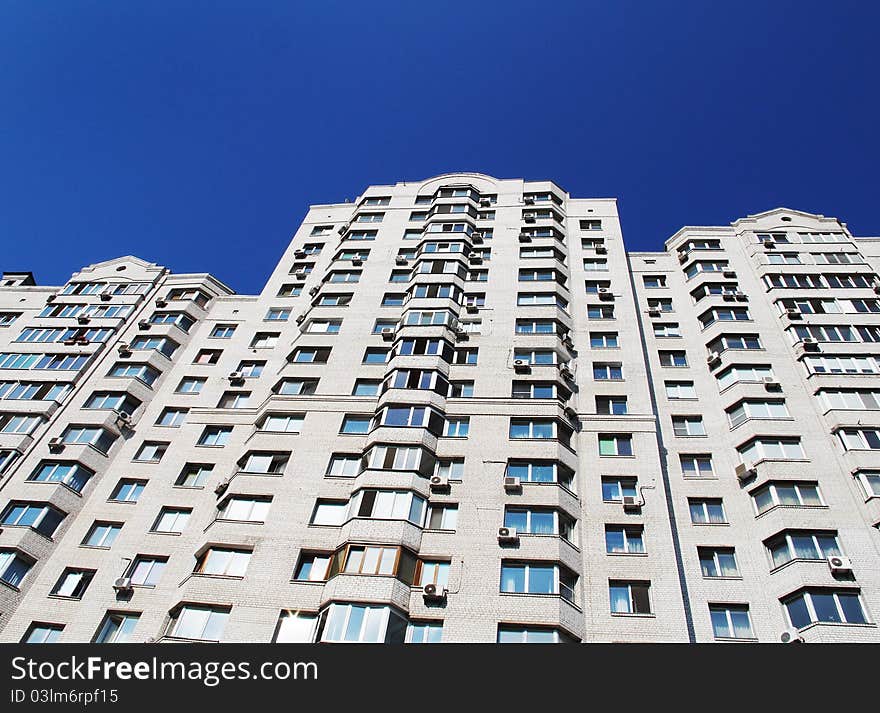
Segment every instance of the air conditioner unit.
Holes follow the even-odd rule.
[[[733,292],[734,297],[739,301],[743,301],[743,299],[747,297],[746,296],[744,292],[738,290]]]
[[[603,245],[596,245],[595,250],[596,254],[607,254],[607,248]]]
[[[717,352],[711,352],[707,357],[707,365],[712,366],[719,364],[721,360],[721,355]]]
[[[466,310],[468,313],[475,314],[479,312],[479,306],[475,303],[470,303],[466,304]]]
[[[75,346],[77,343],[77,339],[72,337],[64,340],[63,343],[66,346]]]
[[[529,213],[523,215],[523,220],[527,223],[533,223],[537,220],[534,214]]]
[[[483,260],[481,253],[475,252],[470,252],[467,257],[469,262],[473,264],[482,264]]]
[[[622,496],[622,506],[624,511],[629,512],[634,512],[640,510],[642,506],[641,500],[635,496]]]
[[[113,584],[113,589],[118,592],[129,591],[132,589],[132,583],[131,578],[127,577],[120,577],[115,580]]]
[[[81,315],[77,317],[77,322],[80,324],[87,324],[90,322],[90,318],[85,315]]]
[[[658,307],[653,307],[648,310],[648,315],[653,318],[657,318],[661,316],[661,311]]]
[[[227,378],[231,384],[243,383],[244,379],[242,372],[238,371],[234,371],[229,373]]]
[[[352,259],[351,262],[353,266],[362,266],[363,264],[363,259],[359,256]]]
[[[340,235],[344,235],[349,229],[350,227],[350,223],[345,223],[338,228],[338,232]]]
[[[499,544],[507,544],[516,543],[520,540],[516,528],[500,527],[498,531],[498,540]]]
[[[214,490],[215,494],[219,496],[226,492],[230,484],[228,480],[224,480],[218,484]]]
[[[484,242],[482,234],[476,232],[472,234],[471,239],[472,243],[477,244],[481,244]]]
[[[876,281],[872,283],[872,286],[873,290],[876,294],[880,294],[880,281]]]
[[[521,481],[519,477],[509,476],[504,477],[504,487],[505,491],[510,492],[518,492],[522,490],[522,485]]]
[[[735,468],[735,474],[739,482],[743,483],[757,476],[757,470],[752,465],[742,462],[740,462]]]
[[[482,198],[481,200],[480,198],[479,205],[482,207],[491,207],[492,204],[490,199],[486,198]]]
[[[722,299],[725,301],[735,301],[736,297],[735,292],[723,292],[722,295]]]
[[[315,296],[319,293],[320,289],[319,287],[315,286],[313,286],[313,287],[309,289],[309,295],[314,297]]]
[[[294,251],[294,257],[298,259],[300,259],[305,258],[307,254],[304,250],[300,249],[298,249]]]
[[[99,295],[101,301],[110,301],[112,296],[110,293],[104,292]]]
[[[574,374],[568,366],[564,364],[559,366],[559,372],[561,376],[565,379],[570,380],[574,380]]]
[[[780,643],[788,644],[795,643],[804,643],[804,640],[797,629],[792,628],[783,631],[779,638]]]
[[[598,291],[599,299],[606,301],[614,301],[614,295],[609,289],[605,288],[599,288]]]
[[[51,303],[55,301],[56,297],[56,295],[49,295],[48,297],[47,295],[46,301],[47,303]]]
[[[574,344],[570,336],[571,335],[566,334],[561,340],[563,345],[570,349],[574,349]]]
[[[781,387],[780,383],[772,376],[765,376],[762,380],[766,390],[771,391],[779,390]]]
[[[450,489],[449,479],[443,476],[435,475],[430,478],[430,487],[431,491],[446,491]]]
[[[677,252],[679,262],[683,264],[687,261],[688,257],[688,253],[685,251],[678,251],[678,254]]]
[[[518,237],[520,243],[527,243],[531,242],[532,238],[531,234],[525,233],[520,233]]]
[[[514,359],[513,365],[515,372],[520,373],[530,373],[531,369],[531,366],[529,361],[522,359]]]
[[[448,592],[447,588],[438,588],[436,584],[431,583],[424,586],[423,593],[423,598],[426,603],[433,602],[442,601],[446,599]]]
[[[810,337],[806,337],[802,339],[801,343],[805,351],[819,351],[819,345],[815,338]]]
[[[565,407],[563,411],[564,415],[568,418],[573,421],[577,421],[579,418],[577,411],[571,407]]]
[[[383,341],[393,341],[395,334],[395,330],[392,328],[381,328],[381,334]]]
[[[722,272],[723,276],[726,278],[732,279],[737,277],[737,275],[735,271],[731,270],[726,270]]]
[[[298,315],[295,320],[297,324],[301,324],[306,320],[307,316],[305,313]]]
[[[138,325],[141,330],[146,330],[150,329],[151,325],[151,324],[148,320],[144,319],[144,320],[139,320]]]
[[[80,337],[76,337],[74,341],[77,345],[84,346],[88,345],[90,343],[89,339],[84,336],[78,336]]]
[[[776,246],[775,242],[771,240],[764,240],[766,241],[761,241],[763,242],[763,246],[765,250],[774,250]]]
[[[788,308],[785,312],[786,316],[790,319],[802,319],[802,313],[796,308]]]
[[[524,196],[523,201],[525,205],[534,205],[535,201],[534,197],[530,196]]]
[[[307,273],[303,271],[298,271],[294,273],[295,278],[299,280],[305,280],[307,277]]]
[[[130,413],[123,411],[119,411],[116,416],[116,421],[118,425],[122,426],[126,426],[130,425],[132,421],[132,417]]]
[[[50,452],[59,452],[63,450],[65,445],[61,437],[55,437],[48,440],[48,445]]]
[[[163,299],[160,298],[155,300],[155,305],[160,308],[163,308],[167,306],[167,301]]]
[[[120,342],[117,346],[117,350],[120,356],[127,356],[131,354],[130,345],[124,342]]]
[[[397,265],[407,265],[408,263],[407,258],[403,256],[397,256],[395,261]]]
[[[849,558],[841,556],[831,556],[826,559],[832,574],[848,574],[852,573],[852,563]]]

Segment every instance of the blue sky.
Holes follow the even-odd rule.
[[[424,178],[448,171],[474,170],[504,178],[553,179],[577,197],[617,196],[629,249],[654,249],[683,224],[718,224],[779,205],[839,216],[859,235],[879,235],[880,152],[877,137],[880,4],[861,1],[667,2],[631,1],[423,3],[419,2],[168,1],[4,0],[0,5],[0,269],[33,269],[41,284],[59,284],[80,266],[130,252],[180,271],[211,272],[242,293],[257,293],[310,204],[344,201],[371,185]]]

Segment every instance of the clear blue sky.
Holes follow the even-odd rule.
[[[877,136],[880,81],[879,4],[864,0],[735,2],[630,0],[429,2],[102,0],[3,0],[0,4],[0,269],[34,269],[41,284],[58,284],[83,265],[130,252],[178,271],[209,271],[242,293],[258,292],[310,203],[342,202],[372,184],[421,179],[443,172],[471,169],[504,178],[554,179],[576,197],[617,196],[629,249],[654,249],[683,224],[718,224],[779,205],[839,216],[859,235],[880,235],[880,153]]]

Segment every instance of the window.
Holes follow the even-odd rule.
[[[273,432],[300,433],[303,427],[305,414],[270,414],[264,419],[260,425],[259,430]]]
[[[577,580],[577,576],[566,568],[559,565],[547,563],[513,563],[502,561],[500,591],[504,593],[537,594],[556,594],[571,602],[574,602],[574,590]]]
[[[679,324],[675,322],[656,322],[652,324],[654,336],[658,338],[676,338],[682,336],[679,328]]]
[[[11,527],[26,527],[30,528],[46,537],[51,538],[57,528],[65,517],[66,513],[46,503],[25,501],[10,501],[0,516],[0,525]]]
[[[341,603],[332,603],[319,617],[317,638],[321,641],[332,641],[354,643],[403,643],[406,636],[407,622],[402,616],[388,606]]]
[[[681,437],[706,436],[704,424],[701,416],[673,416],[672,421],[674,433],[676,437]]]
[[[163,337],[151,337],[141,336],[132,340],[130,347],[133,350],[154,350],[159,352],[170,359],[179,346],[175,341]]]
[[[197,354],[193,362],[195,364],[212,365],[217,363],[222,352],[221,350],[202,349]]]
[[[580,219],[579,222],[579,228],[582,230],[602,230],[602,221],[599,219]]]
[[[140,401],[124,392],[94,392],[84,404],[82,408],[89,409],[114,410],[119,412],[132,413],[141,405]]]
[[[637,582],[617,581],[611,580],[609,586],[611,612],[619,614],[651,614],[649,591],[650,587],[650,582]]]
[[[608,263],[607,259],[601,258],[588,258],[583,260],[583,267],[585,271],[608,271]]]
[[[632,456],[633,454],[631,434],[599,434],[598,438],[599,442],[599,456]]]
[[[643,281],[644,287],[650,289],[666,287],[666,275],[643,275]]]
[[[177,393],[186,394],[199,394],[207,380],[207,379],[199,377],[184,377],[180,382],[176,390]]]
[[[627,396],[596,396],[596,410],[597,414],[610,415],[623,415],[627,414]]]
[[[366,348],[363,356],[362,363],[367,364],[384,364],[388,361],[389,355],[391,350],[386,348],[373,347]]]
[[[221,338],[226,339],[231,338],[236,328],[236,325],[222,324],[216,324],[209,335],[214,338]]]
[[[858,590],[852,589],[807,588],[781,600],[793,627],[801,629],[812,623],[832,623],[865,624],[867,620]]]
[[[689,498],[688,502],[691,521],[694,524],[727,524],[726,517],[724,513],[721,499],[709,499]]]
[[[386,293],[383,297],[381,304],[382,307],[393,306],[402,306],[406,300],[406,293]]]
[[[189,408],[166,407],[162,412],[156,422],[157,426],[176,428],[181,426],[184,422]]]
[[[634,477],[602,477],[601,481],[602,495],[603,502],[622,502],[622,497],[631,497],[635,498],[638,496],[637,485],[637,479]]]
[[[335,320],[310,320],[307,325],[305,331],[309,333],[338,334],[343,320],[333,319]]]
[[[455,458],[451,459],[442,459],[437,462],[437,468],[436,475],[447,478],[452,481],[462,481],[464,473],[464,458]]]
[[[337,526],[341,525],[346,521],[349,505],[347,501],[324,501],[318,500],[315,507],[310,524],[328,526]]]
[[[687,367],[688,365],[685,351],[659,351],[659,357],[661,366],[668,367]]]
[[[726,411],[728,416],[731,428],[735,427],[750,419],[768,419],[789,418],[789,413],[783,400],[774,400],[770,401],[760,400],[742,400]]]
[[[555,483],[572,490],[574,473],[555,461],[536,460],[532,461],[509,460],[507,465],[505,476],[518,478],[521,483]]]
[[[62,442],[66,444],[84,444],[91,445],[100,452],[105,453],[109,450],[116,438],[116,436],[103,428],[72,425],[66,429],[62,435]]]
[[[425,643],[429,644],[434,643],[441,643],[442,639],[442,630],[443,626],[442,622],[410,622],[407,629],[406,639],[406,643]]]
[[[211,547],[198,557],[194,573],[205,575],[240,577],[244,576],[252,553],[250,550],[216,547]]]
[[[575,522],[572,518],[558,510],[549,508],[506,507],[503,526],[515,529],[518,534],[537,535],[552,535],[559,536],[571,543]]]
[[[459,349],[455,349],[453,357],[453,363],[461,365],[476,365],[478,362],[478,348],[461,348]]]
[[[357,379],[353,388],[352,395],[357,396],[378,396],[381,384],[381,380]]]
[[[118,535],[122,527],[122,523],[117,523],[96,521],[90,529],[85,539],[83,540],[82,545],[90,547],[105,548],[110,548]]]
[[[325,581],[327,580],[333,553],[314,553],[306,552],[301,554],[294,576],[294,581]]]
[[[772,368],[768,365],[736,365],[727,368],[716,374],[716,378],[718,382],[719,389],[723,390],[736,383],[750,383],[748,382],[760,383],[766,378],[773,378],[773,373]]]
[[[457,524],[458,505],[446,503],[444,504],[432,504],[428,509],[425,525],[425,529],[454,531]]]
[[[793,530],[786,530],[768,539],[764,543],[769,553],[773,568],[779,567],[795,560],[823,560],[832,556],[838,556],[842,554],[836,532]]]
[[[453,398],[469,398],[474,396],[474,381],[455,381],[450,383],[448,397]]]
[[[696,399],[697,395],[694,386],[694,382],[690,381],[665,381],[664,384],[667,398],[671,400],[692,399]]]
[[[213,471],[213,465],[207,464],[187,463],[183,468],[174,485],[182,487],[203,487]]]
[[[358,454],[346,454],[334,453],[331,457],[327,468],[326,475],[334,477],[355,477],[361,472],[361,456]]]
[[[2,549],[0,552],[0,581],[17,589],[33,565],[33,561],[20,554],[16,550]]]
[[[854,473],[854,476],[865,493],[866,498],[880,497],[880,471],[866,470],[859,470]]]
[[[170,534],[181,534],[186,527],[190,516],[192,512],[192,508],[163,507],[160,512],[150,531],[152,532]]]
[[[250,349],[272,349],[277,346],[280,335],[279,333],[257,332],[250,343]]]
[[[623,380],[622,365],[619,363],[615,363],[593,362],[593,377],[595,381],[610,380]]]
[[[540,399],[552,399],[557,397],[557,387],[555,382],[544,382],[512,381],[512,398]]]
[[[310,643],[314,642],[317,619],[317,615],[309,612],[284,610],[280,615],[272,643]]]
[[[276,296],[281,298],[288,297],[296,297],[302,295],[302,284],[297,284],[287,283],[281,285]]]
[[[339,433],[348,434],[365,434],[369,431],[371,419],[369,415],[362,415],[346,414],[343,418],[342,426]]]
[[[838,431],[837,434],[845,450],[880,450],[880,429],[873,428],[865,428],[859,429],[845,428]]]
[[[734,548],[724,547],[698,547],[698,553],[703,577],[711,578],[726,577],[738,577],[739,573],[736,561]]]
[[[131,378],[135,378],[149,386],[151,386],[160,375],[160,372],[147,364],[129,363],[123,364],[116,364],[111,370],[108,376],[112,377]]]
[[[18,414],[11,413],[7,414],[0,414],[0,433],[21,434],[29,434],[33,432],[41,422],[43,418],[39,416],[32,416],[24,414]]]
[[[587,305],[587,318],[593,320],[607,320],[614,319],[614,307],[610,305]]]
[[[249,452],[239,463],[240,471],[245,473],[266,474],[283,474],[285,468],[288,462],[290,456],[290,452],[277,453],[255,452]]]
[[[804,453],[799,438],[766,438],[762,437],[749,442],[737,449],[744,461],[750,461],[754,463],[764,459],[783,460],[787,459],[796,460],[804,459]]]
[[[281,395],[310,395],[315,393],[318,385],[318,379],[282,379],[274,389],[275,393]]]
[[[179,609],[172,619],[169,629],[169,636],[176,638],[198,640],[219,641],[221,637],[230,613],[229,608],[212,607],[205,605],[186,604]]]
[[[447,437],[458,437],[462,438],[468,436],[469,428],[469,417],[448,417],[445,422],[444,432],[443,435]]]
[[[509,429],[509,438],[514,439],[554,439],[556,436],[556,421],[552,419],[533,419],[511,418]]]
[[[204,430],[198,441],[198,445],[205,446],[224,446],[228,443],[229,437],[232,432],[232,426],[207,426]]]
[[[247,522],[264,522],[267,516],[271,502],[271,497],[256,497],[235,495],[228,498],[219,509],[217,519]]]
[[[749,613],[748,605],[709,604],[709,609],[714,638],[719,638],[754,639]]]
[[[136,503],[146,485],[146,481],[142,480],[126,479],[121,479],[113,491],[110,497],[110,501]]]
[[[274,307],[269,309],[264,317],[265,321],[288,321],[292,309],[285,307]]]
[[[32,643],[43,644],[56,643],[60,637],[61,633],[64,629],[64,625],[58,624],[46,624],[32,623],[21,642],[22,643]]]
[[[592,349],[617,348],[619,347],[618,333],[614,332],[590,332],[590,345]]]
[[[156,557],[145,555],[138,555],[134,560],[130,567],[128,575],[131,579],[133,585],[148,587],[155,587],[161,577],[162,572],[167,562],[168,557]]]
[[[236,371],[240,372],[243,378],[257,378],[261,375],[266,362],[264,361],[250,361],[246,360],[240,362]]]
[[[68,567],[63,572],[51,591],[52,596],[64,597],[74,599],[81,599],[92,580],[96,570],[80,569]]]
[[[557,629],[542,627],[531,627],[501,624],[498,628],[497,643],[537,643],[541,644],[554,643],[573,643],[574,641],[570,636]]]
[[[639,525],[605,525],[605,533],[606,553],[611,554],[643,554],[646,552],[644,542],[643,526]]]
[[[80,493],[88,480],[93,476],[94,472],[75,462],[43,461],[27,480],[37,482],[60,483]]]
[[[684,477],[689,478],[711,478],[715,477],[711,454],[680,454],[679,456],[681,469]]]
[[[386,330],[396,331],[398,325],[398,321],[394,319],[377,319],[374,323],[371,333],[381,335],[385,329]]]
[[[517,297],[517,306],[557,306],[563,309],[568,308],[568,301],[561,296],[554,292],[547,292],[543,293],[519,293]]]

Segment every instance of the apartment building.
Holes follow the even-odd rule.
[[[30,273],[5,273],[0,288],[0,640],[42,642],[194,641],[551,642],[880,641],[880,531],[880,239],[856,238],[836,219],[780,208],[723,226],[682,228],[659,253],[626,252],[614,199],[577,199],[551,181],[501,180],[466,172],[368,189],[354,203],[312,206],[259,296],[239,296],[211,275],[179,275],[129,255],[84,268],[61,287],[38,287]]]

